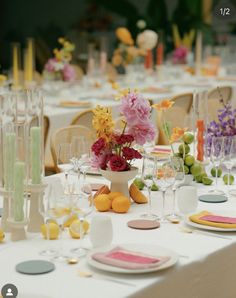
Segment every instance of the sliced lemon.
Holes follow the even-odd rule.
[[[77,215],[73,214],[75,215],[70,216],[64,223],[63,226],[68,228],[73,222],[74,221],[78,219]]]
[[[80,237],[80,220],[74,220],[71,224],[69,228],[69,232],[72,238],[79,239]],[[83,223],[83,229],[85,234],[87,233],[89,229],[89,225],[88,221],[84,220]]]

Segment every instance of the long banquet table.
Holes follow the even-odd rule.
[[[236,233],[228,232],[219,234],[226,235],[232,239],[223,239],[194,233],[190,234],[181,232],[179,224],[163,223],[159,229],[144,231],[127,228],[127,221],[133,218],[137,218],[140,214],[145,212],[146,205],[138,205],[134,203],[127,214],[117,214],[110,212],[105,214],[111,217],[113,226],[113,244],[132,243],[139,243],[163,246],[174,251],[179,254],[179,259],[176,265],[166,270],[145,274],[132,274],[122,275],[99,271],[89,266],[83,257],[76,266],[62,263],[56,263],[56,270],[47,274],[34,276],[20,274],[15,271],[15,265],[20,262],[32,259],[46,259],[37,253],[48,245],[39,234],[28,234],[28,239],[24,241],[14,242],[9,241],[9,234],[4,244],[0,244],[0,287],[10,282],[17,286],[20,298],[63,298],[67,297],[76,298],[82,297],[91,298],[97,297],[110,298],[132,297],[139,298],[168,298],[172,297],[179,298],[234,298],[236,294],[236,285],[235,281],[236,271]],[[214,204],[199,202],[198,210],[219,211],[225,210],[236,214],[236,198],[232,197],[226,203]],[[77,246],[79,240],[71,239],[67,232],[63,234],[63,244],[65,251]],[[161,204],[161,197],[160,192],[153,192],[153,211],[159,213]],[[87,271],[98,274],[98,278],[82,278],[78,276],[78,270]],[[101,177],[89,175],[87,180],[92,183],[96,182],[109,183]],[[208,191],[211,187],[207,187],[197,184],[199,194]],[[130,283],[129,285],[106,280],[106,277]],[[90,239],[86,236],[84,240],[84,245],[91,249]],[[58,240],[50,241],[50,245],[58,245]],[[57,177],[64,181],[64,175],[58,173]],[[167,200],[168,204],[172,201],[169,193]],[[46,178],[49,184],[51,178]],[[92,216],[98,212],[94,211]],[[77,179],[75,176],[70,179]]]
[[[98,88],[81,88],[79,85],[72,88],[66,88],[55,94],[48,95],[45,92],[45,115],[49,117],[50,122],[50,126],[45,154],[45,165],[52,165],[52,159],[50,149],[50,137],[54,131],[62,127],[69,125],[74,117],[78,113],[98,105],[104,105],[112,108],[114,120],[119,116],[119,111],[116,109],[118,102],[113,99],[117,93],[117,90],[113,90],[106,83],[104,87]],[[158,102],[165,98],[169,98],[180,93],[206,90],[210,90],[216,87],[225,85],[233,87],[233,92],[232,99],[236,101],[236,89],[234,81],[220,80],[213,78],[202,77],[198,78],[193,77],[169,79],[158,81],[156,77],[154,77],[142,82],[141,81],[130,87],[133,88],[138,88],[142,93],[142,88],[151,87],[157,87],[166,89],[166,92],[147,92],[143,93],[146,98],[151,98],[154,102]],[[65,100],[76,101],[87,101],[91,103],[91,106],[87,108],[68,108],[59,106],[60,101],[67,101]],[[154,122],[155,120],[155,114],[152,115]],[[127,86],[123,86],[122,87],[127,88]]]

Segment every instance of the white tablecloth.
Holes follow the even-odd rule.
[[[82,297],[91,298],[97,297],[110,298],[132,297],[137,298],[150,297],[167,298],[171,297],[180,298],[234,298],[236,294],[236,285],[235,281],[236,271],[236,233],[225,233],[231,240],[196,234],[189,234],[181,232],[178,225],[169,223],[163,224],[160,229],[144,231],[127,228],[127,221],[145,212],[146,205],[140,205],[132,204],[131,208],[127,214],[105,213],[112,218],[114,233],[113,244],[136,243],[159,245],[172,249],[180,255],[178,263],[174,266],[166,270],[148,274],[132,275],[123,275],[100,272],[102,275],[129,282],[133,286],[119,284],[105,280],[93,278],[80,278],[77,270],[99,272],[88,266],[84,258],[76,265],[71,265],[56,263],[56,270],[48,274],[35,276],[23,275],[15,271],[15,265],[23,261],[33,259],[46,259],[39,256],[38,252],[47,246],[47,242],[38,234],[28,235],[28,240],[12,243],[7,238],[6,243],[0,245],[0,287],[7,283],[12,283],[16,285],[20,293],[19,298],[63,298],[67,297],[76,298]],[[236,198],[230,198],[227,203],[215,204],[210,204],[199,202],[198,210],[227,210],[236,214]],[[71,239],[67,232],[63,238],[64,248],[68,250],[78,245],[78,240]],[[153,192],[153,211],[157,212],[161,205],[161,197],[160,192]],[[92,176],[88,178],[90,182],[104,182],[103,178]],[[199,194],[208,190],[212,187],[204,187],[197,184]],[[84,245],[90,247],[89,238],[85,237]],[[50,245],[58,246],[58,240],[50,241]],[[171,197],[167,197],[167,202],[171,202]]]

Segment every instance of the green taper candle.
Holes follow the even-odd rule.
[[[4,154],[4,185],[6,190],[8,191],[13,190],[14,169],[14,167],[16,156],[16,134],[14,133],[6,133],[5,137]]]
[[[31,127],[30,132],[31,143],[30,147],[31,161],[31,174],[32,184],[40,184],[41,182],[41,162],[44,162],[42,161],[41,160],[41,138],[42,140],[41,133],[41,128],[39,127]]]
[[[13,212],[14,220],[17,221],[23,221],[24,219],[24,212],[23,208],[24,204],[24,188],[25,168],[25,164],[26,163],[18,161],[20,162],[15,162],[14,167],[14,188],[13,207]]]

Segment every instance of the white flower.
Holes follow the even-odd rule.
[[[64,68],[64,64],[60,62],[56,62],[54,68],[55,66],[55,71],[59,71],[63,69]]]
[[[141,19],[137,21],[136,26],[141,30],[145,28],[146,28],[146,22],[142,19]]]
[[[158,36],[157,33],[151,30],[146,30],[139,34],[138,33],[137,39],[137,43],[140,48],[146,50],[152,50],[156,45],[158,40]]]

